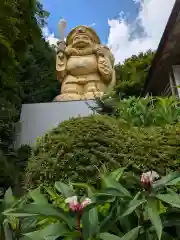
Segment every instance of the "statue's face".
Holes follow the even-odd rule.
[[[72,46],[75,47],[79,48],[83,48],[93,45],[93,42],[89,36],[85,34],[77,34],[73,39],[73,41]]]

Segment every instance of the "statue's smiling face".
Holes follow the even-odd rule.
[[[84,34],[79,34],[81,33],[77,34],[76,34],[73,39],[73,44],[72,42],[73,47],[82,48],[84,48],[92,45],[93,43],[91,39],[88,35]]]

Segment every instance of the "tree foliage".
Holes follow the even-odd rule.
[[[123,97],[134,96],[139,97],[141,94],[142,89],[148,72],[151,65],[152,60],[154,56],[154,52],[150,50],[146,52],[138,54],[137,56],[135,55],[125,60],[123,64],[119,64],[115,66],[116,74],[117,84],[115,88],[115,95],[118,96],[125,96]]]
[[[38,3],[34,0],[27,1],[21,0],[2,0],[0,3],[0,50],[1,54],[0,63],[0,120],[1,124],[0,129],[0,148],[5,150],[9,146],[12,139],[8,137],[10,136],[13,130],[13,124],[18,118],[22,95],[22,88],[19,84],[16,75],[17,66],[19,65],[24,58],[25,53],[29,45],[34,43],[37,39],[41,38],[40,24],[43,25],[47,14],[42,8],[42,5]]]
[[[24,60],[19,67],[17,74],[18,74],[18,80],[23,92],[22,103],[30,103],[47,102],[51,102],[58,93],[59,91],[59,84],[56,78],[55,64],[56,58],[55,59],[56,54],[53,48],[42,38],[38,41],[37,41],[32,45],[30,45],[27,52]]]
[[[26,61],[29,49],[35,48],[34,45],[41,41],[42,46],[40,51],[43,57],[42,51],[44,52],[49,56],[44,57],[45,61],[38,59],[45,64],[47,69],[48,64],[47,59],[49,59],[49,68],[51,71],[52,67],[54,54],[46,43],[42,39],[42,33],[41,29],[46,23],[48,13],[43,8],[42,4],[35,0],[26,1],[24,0],[2,0],[0,3],[0,51],[1,55],[0,60],[0,154],[0,164],[4,166],[2,169],[0,176],[0,185],[4,186],[9,183],[13,183],[8,176],[12,176],[11,172],[13,168],[15,173],[17,164],[14,162],[16,153],[12,149],[12,145],[14,137],[15,123],[19,119],[19,115],[22,101],[31,102],[31,100],[26,93],[27,90],[25,77],[27,71],[30,75],[30,70],[24,64]],[[34,85],[38,84],[38,86],[43,88],[47,86],[47,81],[50,81],[50,74],[45,75],[39,80],[46,84],[42,86],[41,82],[34,81]],[[44,71],[44,68],[37,65],[37,69]],[[52,71],[52,82],[55,78],[55,74]],[[34,91],[35,87],[28,90],[30,96],[30,91]],[[31,81],[32,77],[27,80]],[[41,99],[45,97],[43,94]],[[17,173],[20,169],[17,169]]]

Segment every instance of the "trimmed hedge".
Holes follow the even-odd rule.
[[[177,170],[179,167],[178,157],[180,156],[180,125],[167,125],[163,127],[144,128],[128,127],[123,123],[111,117],[98,115],[87,117],[74,119],[64,122],[41,138],[37,142],[36,146],[33,150],[32,155],[29,160],[26,176],[26,187],[33,188],[37,186],[41,183],[53,183],[58,180],[68,181],[69,178],[72,181],[84,181],[96,183],[100,170],[103,165],[110,169],[120,166],[132,165],[139,168],[143,171],[153,169],[157,171],[161,174],[165,174],[168,170]]]

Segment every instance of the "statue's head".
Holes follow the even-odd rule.
[[[77,48],[85,48],[91,46],[93,46],[95,44],[100,44],[100,40],[95,31],[91,28],[87,26],[79,26],[75,28],[74,28],[69,34],[67,38],[67,45],[72,45],[72,47]]]

